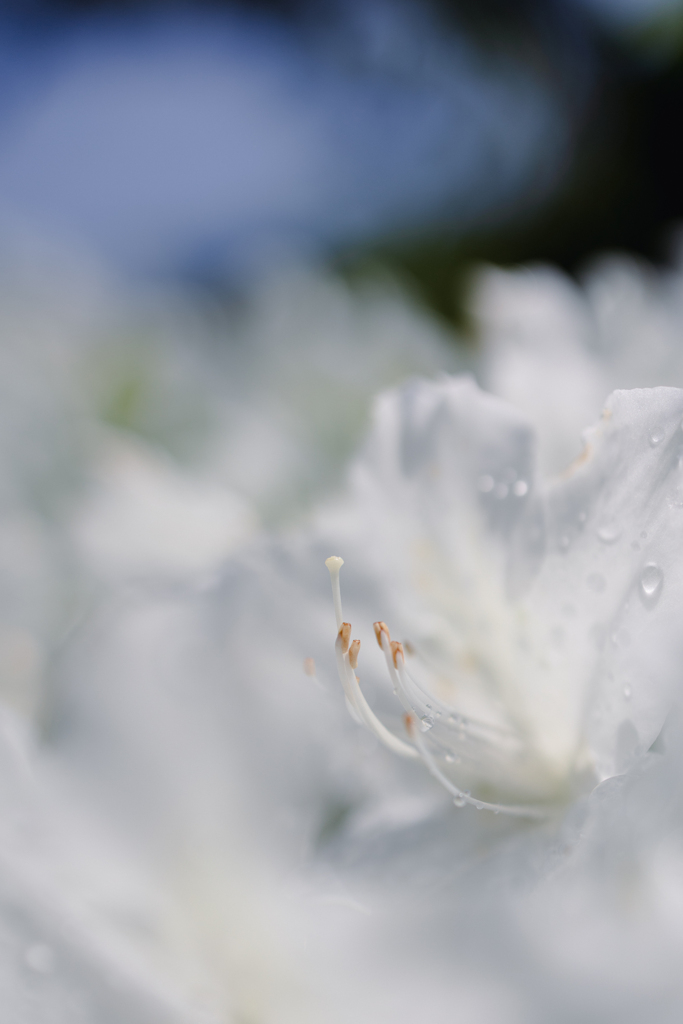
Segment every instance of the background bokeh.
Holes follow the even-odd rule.
[[[7,2],[0,11],[0,1003],[10,1024],[374,1024],[383,1019],[453,1024],[455,1004],[468,1024],[676,1023],[680,1019],[683,882],[679,757],[652,746],[635,770],[571,805],[556,830],[459,806],[421,767],[393,760],[348,717],[334,674],[334,623],[323,559],[346,544],[345,601],[365,619],[363,681],[369,701],[401,729],[370,631],[372,619],[401,606],[402,489],[360,515],[344,486],[379,392],[417,376],[470,372],[491,395],[479,398],[473,384],[424,384],[424,390],[454,387],[514,425],[522,414],[536,430],[539,474],[553,475],[580,451],[580,434],[614,388],[683,383],[682,242],[683,3],[672,0],[287,0],[279,2]],[[641,628],[642,659],[678,672],[677,549],[670,547],[662,605],[675,625],[655,644]],[[503,452],[498,485],[482,464],[485,500],[513,502],[535,492]],[[570,551],[566,585],[590,619],[598,596]],[[646,538],[636,501],[629,522],[635,551]],[[620,559],[612,523],[596,556]],[[561,536],[567,550],[587,519],[582,512]],[[383,544],[359,541],[375,513]],[[592,620],[590,638],[606,643],[606,627]],[[645,453],[669,451],[656,431]],[[665,515],[683,504],[678,486]]]
[[[3,4],[1,25],[0,210],[5,236],[20,231],[90,251],[128,274],[176,276],[216,287],[235,287],[292,258],[325,258],[352,274],[380,264],[400,270],[443,315],[457,317],[457,281],[473,258],[512,262],[549,259],[574,272],[596,251],[622,247],[661,262],[670,256],[674,226],[681,216],[679,128],[683,109],[681,5],[673,0],[568,0],[504,2],[377,0],[254,3],[24,2]]]

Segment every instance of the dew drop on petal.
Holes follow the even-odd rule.
[[[661,569],[655,563],[649,563],[643,570],[640,577],[640,592],[641,598],[646,607],[651,608],[657,603],[661,592],[663,581],[663,574]]]
[[[613,544],[620,538],[622,531],[620,526],[615,521],[607,521],[598,528],[597,533],[598,539],[606,544]]]
[[[464,796],[456,796],[453,798],[453,802],[456,807],[464,807],[467,801]]]
[[[659,428],[657,428],[651,432],[649,436],[649,442],[651,447],[655,447],[659,445],[664,438],[664,432]]]
[[[524,480],[520,479],[515,482],[513,486],[513,492],[516,497],[522,497],[526,495],[528,491],[528,483]]]
[[[455,758],[455,754],[454,756],[451,752],[445,754],[445,761],[448,763],[454,763],[456,759]]]
[[[420,730],[423,732],[427,732],[433,727],[434,723],[434,719],[430,715],[426,715],[421,717],[420,722]]]
[[[483,808],[483,803],[477,801],[475,804],[476,809],[478,810],[482,810]]]

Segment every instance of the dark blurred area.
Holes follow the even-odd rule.
[[[504,265],[549,261],[576,275],[600,252],[622,250],[641,256],[656,265],[667,265],[677,253],[683,208],[683,13],[648,31],[616,37],[594,22],[588,24],[599,70],[594,91],[586,108],[565,177],[555,193],[542,203],[511,210],[508,216],[456,239],[447,229],[428,232],[419,237],[385,239],[371,253],[353,254],[347,265],[353,268],[355,259],[390,263],[401,268],[433,306],[446,318],[461,320],[460,301],[471,265],[480,259]]]
[[[486,260],[504,264],[549,260],[575,274],[597,251],[627,249],[657,263],[670,259],[677,222],[683,220],[683,153],[679,139],[683,115],[683,7],[679,4],[609,0],[434,0],[410,10],[411,5],[260,0],[249,3],[108,2],[104,0],[18,1],[4,5],[2,17],[9,52],[17,45],[53,53],[83,26],[113,26],[121,34],[150,19],[237,16],[247,25],[266,24],[288,37],[288,46],[330,61],[348,77],[365,74],[374,91],[417,86],[405,101],[415,125],[430,121],[431,108],[424,97],[425,85],[448,96],[453,87],[443,70],[432,76],[433,40],[409,54],[391,25],[392,9],[427,17],[436,41],[467,40],[476,50],[479,69],[496,73],[512,61],[529,70],[542,103],[549,97],[550,109],[537,118],[542,139],[526,146],[534,156],[509,168],[505,186],[494,180],[501,154],[488,153],[489,172],[463,171],[456,158],[439,149],[448,116],[435,127],[416,163],[417,171],[387,200],[380,180],[402,166],[400,144],[380,141],[364,172],[367,197],[351,172],[306,213],[278,210],[243,222],[231,211],[231,225],[178,242],[188,250],[165,263],[152,254],[144,266],[212,282],[236,276],[234,252],[248,247],[243,239],[265,232],[264,221],[278,222],[278,248],[292,248],[291,239],[316,238],[315,244],[300,242],[300,252],[323,256],[351,276],[384,266],[400,273],[436,311],[450,320],[460,317],[459,295],[473,261]],[[357,96],[342,118],[348,121],[330,155],[331,166],[356,146],[361,162],[389,103],[386,94],[378,103],[375,123],[355,131],[365,105]],[[401,141],[401,122],[389,110],[387,136]],[[510,124],[510,137],[500,149],[514,152],[516,124]],[[513,117],[504,113],[488,134],[494,136]],[[463,149],[476,148],[476,131],[463,136]],[[470,104],[470,120],[475,126],[486,116]],[[319,228],[332,208],[344,209],[355,212],[331,215],[326,229]],[[128,250],[118,239],[115,248],[125,261]],[[433,172],[441,164],[443,173],[436,185]],[[461,182],[449,190],[448,173]],[[416,149],[407,131],[405,150]],[[483,132],[482,152],[492,140]],[[425,102],[425,117],[420,116],[418,102]]]

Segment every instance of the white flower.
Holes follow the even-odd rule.
[[[408,735],[387,734],[365,703],[353,673],[359,651],[342,622],[336,649],[340,672],[352,711],[389,746],[407,756],[418,754],[461,804],[466,800],[515,813],[537,813],[628,768],[657,739],[678,682],[683,640],[676,625],[682,601],[683,392],[667,388],[614,393],[599,423],[584,433],[585,452],[563,477],[547,483],[536,479],[534,432],[518,414],[465,379],[444,379],[437,383],[416,382],[378,400],[373,431],[362,459],[354,468],[354,505],[345,511],[353,528],[339,527],[339,542],[352,550],[351,570],[379,578],[383,619],[397,621],[404,644],[391,642],[384,622],[375,624],[395,693],[408,716]],[[332,559],[333,588],[340,564]]]
[[[580,286],[554,268],[540,266],[506,271],[487,267],[479,273],[471,298],[471,309],[480,342],[478,375],[483,386],[521,409],[538,430],[540,468],[546,473],[559,472],[580,450],[580,431],[599,415],[605,395],[616,389],[664,385],[683,386],[683,270],[680,265],[663,272],[626,257],[605,257],[593,265]]]

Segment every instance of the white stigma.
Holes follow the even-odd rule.
[[[338,556],[331,556],[326,560],[325,564],[329,571],[332,588],[334,609],[336,617],[337,629],[338,631],[341,627],[343,620],[339,576],[340,570],[344,563],[343,559]]]

